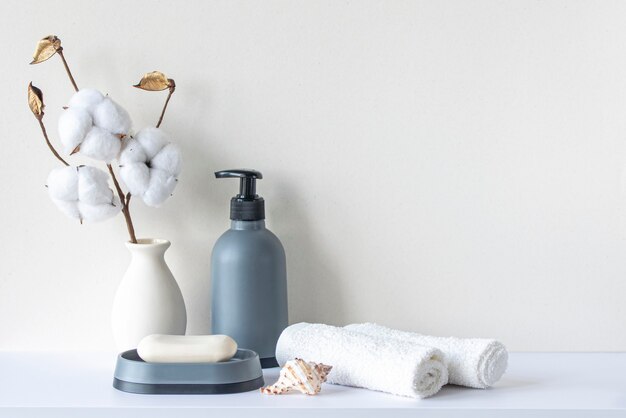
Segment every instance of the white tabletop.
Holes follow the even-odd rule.
[[[467,417],[569,416],[592,417],[615,416],[626,417],[626,381],[622,372],[626,372],[626,353],[511,353],[507,374],[492,388],[485,390],[446,386],[436,396],[421,400],[406,398],[361,389],[325,384],[319,396],[307,396],[296,393],[278,396],[261,395],[258,391],[228,395],[138,395],[117,391],[111,385],[116,355],[111,353],[93,352],[0,352],[0,418],[36,417],[136,417],[258,417],[317,416],[368,417],[372,416]],[[266,384],[273,383],[278,376],[278,369],[265,370]]]

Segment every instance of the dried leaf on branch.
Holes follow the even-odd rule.
[[[146,73],[139,82],[139,83],[133,86],[134,87],[148,91],[161,91],[167,89],[171,89],[175,87],[174,80],[168,78],[162,73],[158,71],[152,71],[154,72]]]
[[[35,86],[31,82],[28,86],[28,101],[29,107],[35,116],[35,117],[39,118],[43,117],[43,111],[44,107],[43,98],[43,94],[41,90]]]
[[[53,35],[49,35],[38,42],[36,49],[33,55],[33,61],[29,64],[37,64],[45,61],[51,57],[61,49],[61,40],[57,36]]]

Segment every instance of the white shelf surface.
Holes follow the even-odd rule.
[[[261,395],[258,391],[227,395],[142,395],[120,392],[111,387],[116,355],[102,352],[0,352],[0,418],[38,417],[132,417],[136,418],[183,417],[305,417],[312,416],[371,417],[382,416],[405,417],[514,417],[529,416],[552,417],[626,417],[626,353],[511,353],[507,373],[495,386],[487,390],[471,389],[447,385],[434,397],[421,400],[400,397],[368,390],[325,384],[319,396],[307,396],[296,393],[278,396]],[[266,384],[274,383],[278,375],[278,368],[265,371]]]

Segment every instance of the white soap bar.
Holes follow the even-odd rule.
[[[234,356],[237,350],[237,343],[230,337],[226,335],[196,335],[198,336],[168,335],[154,334],[144,337],[140,342],[137,349],[140,358],[147,362],[162,363],[208,363],[219,362],[228,360]]]

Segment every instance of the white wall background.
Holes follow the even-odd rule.
[[[267,201],[268,224],[282,239],[287,250],[291,321],[316,321],[337,324],[366,320],[439,335],[493,336],[515,350],[626,350],[626,221],[620,181],[626,158],[626,2],[611,1],[110,1],[102,2],[74,1],[3,1],[0,6],[1,69],[0,130],[1,152],[0,349],[52,349],[113,348],[109,317],[114,291],[129,261],[123,217],[100,224],[79,226],[57,211],[44,190],[46,176],[57,164],[47,149],[26,103],[26,85],[31,80],[45,91],[47,125],[55,140],[57,117],[72,92],[58,57],[38,66],[28,66],[37,39],[52,32],[60,37],[79,86],[100,88],[130,110],[137,127],[156,123],[165,95],[130,88],[144,72],[159,69],[175,79],[178,85],[163,126],[181,144],[186,162],[175,196],[157,211],[137,201],[132,206],[138,235],[167,238],[174,243],[166,256],[188,303],[190,333],[209,332],[209,255],[214,241],[228,226],[228,201],[237,189],[236,181],[216,181],[211,172],[223,168],[254,167],[266,175],[257,188]]]

